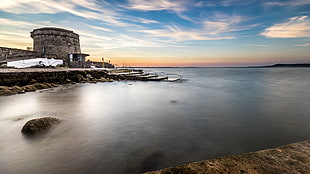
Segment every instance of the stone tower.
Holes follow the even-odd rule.
[[[43,28],[35,29],[31,32],[31,36],[33,39],[33,48],[36,53],[43,57],[51,57],[64,60],[64,65],[71,67],[84,67],[85,58],[89,54],[81,54],[80,44],[79,39],[79,35],[71,31],[64,29],[60,28],[48,27]]]

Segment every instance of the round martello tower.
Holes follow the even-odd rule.
[[[72,31],[60,28],[49,27],[45,27],[45,28],[34,29],[31,33],[31,37],[33,38],[33,50],[39,55],[43,57],[51,57],[59,59],[62,59],[67,66],[69,61],[68,59],[68,55],[71,54],[81,53],[79,38],[79,35],[75,33]]]

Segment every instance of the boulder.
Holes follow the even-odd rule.
[[[86,74],[86,79],[89,80],[93,80],[94,79],[91,74]]]
[[[60,121],[59,119],[52,117],[43,117],[41,118],[33,119],[28,121],[23,127],[21,131],[23,133],[29,135],[34,135],[48,129],[54,125],[55,124],[59,123]]]
[[[0,95],[11,95],[16,93],[12,91],[12,89],[11,91],[9,87],[4,86],[0,86]]]
[[[76,77],[77,81],[75,82],[80,82],[84,80],[85,79],[83,75],[79,74],[77,74]]]
[[[35,90],[37,89],[32,85],[25,85],[27,86],[23,86],[22,89],[26,92],[36,91]]]

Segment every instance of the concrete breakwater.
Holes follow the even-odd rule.
[[[25,92],[34,91],[38,89],[42,89],[54,87],[64,84],[90,82],[90,83],[103,82],[111,82],[117,80],[123,80],[121,76],[109,74],[106,70],[82,69],[70,69],[65,69],[0,69],[0,95],[8,95]]]
[[[276,148],[263,150],[255,152],[248,153],[237,155],[202,161],[192,163],[164,169],[156,171],[145,173],[146,174],[209,174],[232,173],[265,174],[276,173],[297,173],[310,174],[310,140],[306,141],[300,142],[278,147]]]

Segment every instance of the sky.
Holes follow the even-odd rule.
[[[89,58],[96,61],[104,57],[108,61],[121,67],[124,62],[127,66],[146,67],[156,66],[161,67],[201,67],[267,65],[277,63],[310,63],[310,0],[0,0],[0,46],[24,49],[32,46],[32,39],[29,34],[34,28],[51,27],[58,27],[71,30],[80,35],[81,52],[90,54]]]

